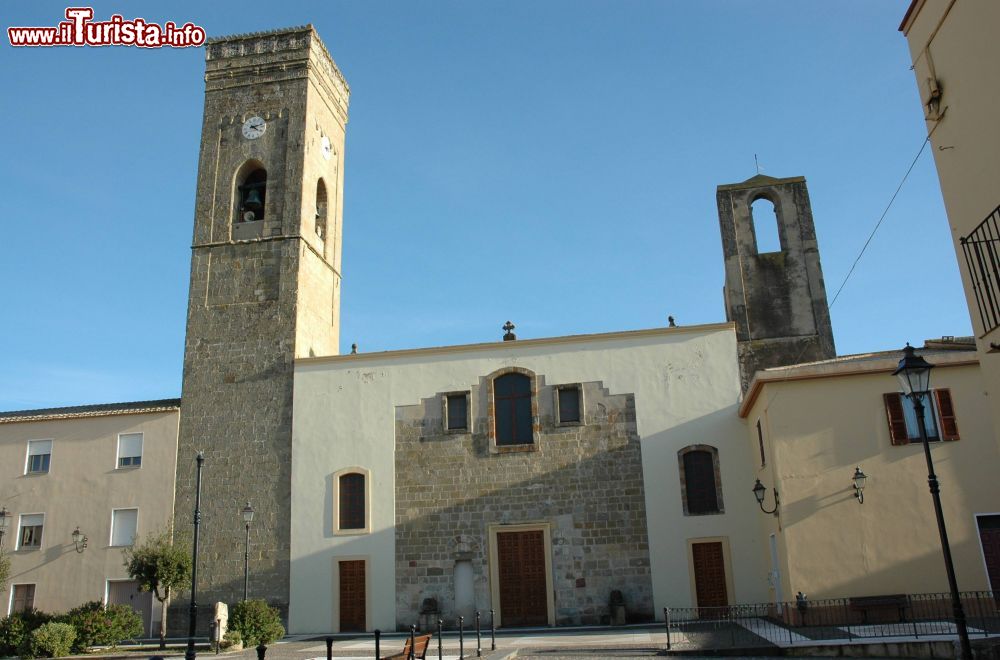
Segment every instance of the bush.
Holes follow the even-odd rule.
[[[228,629],[226,633],[223,637],[220,644],[220,648],[224,650],[234,649],[235,650],[242,649],[242,640],[239,631],[232,629]]]
[[[70,624],[56,622],[50,622],[42,625],[32,632],[28,653],[22,653],[22,657],[47,657],[56,658],[68,655],[76,637],[76,632]]]
[[[91,601],[69,611],[62,619],[76,630],[76,638],[72,648],[76,652],[82,652],[94,646],[116,646],[120,641],[139,638],[143,632],[142,618],[128,605],[116,604],[105,606],[99,601]]]
[[[0,620],[0,656],[11,656],[20,654],[28,651],[30,640],[30,634],[40,626],[52,620],[52,616],[34,609],[30,609],[20,612],[13,613],[9,616]]]
[[[231,608],[228,624],[229,630],[239,633],[245,647],[251,647],[272,642],[284,636],[285,630],[281,623],[279,613],[277,609],[268,605],[264,600],[249,600],[238,603]]]

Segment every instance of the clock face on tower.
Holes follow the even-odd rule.
[[[321,142],[321,148],[324,159],[329,160],[332,155],[332,146],[330,141],[328,137],[324,136]]]
[[[264,119],[258,116],[254,116],[244,121],[242,128],[242,133],[245,138],[253,140],[262,136],[266,129],[266,123]]]

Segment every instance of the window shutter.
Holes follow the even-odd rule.
[[[937,389],[934,392],[937,403],[940,421],[942,440],[949,441],[959,440],[959,433],[954,409],[949,389]]]
[[[897,392],[883,394],[886,409],[891,441],[892,445],[904,445],[909,443],[908,435],[901,398],[901,394]]]

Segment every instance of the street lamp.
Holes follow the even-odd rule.
[[[196,456],[196,471],[195,504],[193,518],[194,532],[192,546],[191,597],[189,608],[189,621],[187,646],[185,654],[185,660],[196,660],[196,653],[194,639],[196,630],[197,614],[198,608],[196,598],[197,575],[199,551],[199,544],[201,517],[202,472],[205,459],[203,452],[199,451]]]
[[[11,516],[5,506],[0,511],[0,548],[2,548],[3,539],[7,531]]]
[[[244,589],[243,600],[247,602],[248,598],[249,570],[249,556],[250,526],[255,512],[249,501],[241,511],[243,520],[245,524],[246,536],[245,551],[244,574]]]
[[[924,415],[925,411],[923,400],[930,392],[929,384],[930,370],[934,367],[921,356],[915,356],[913,347],[907,343],[897,369],[893,373],[898,379],[904,396],[908,397],[912,403],[925,456],[928,472],[928,482],[933,501],[949,585],[956,627],[959,635],[963,660],[971,660],[972,656],[964,610],[959,593],[939,492],[939,485],[934,469],[927,435]]]
[[[863,504],[864,500],[863,492],[866,484],[867,477],[861,469],[858,465],[852,478],[852,482],[854,490],[854,497],[858,499],[860,504]]]
[[[780,503],[779,496],[777,489],[774,490],[774,507],[770,510],[765,510],[763,503],[767,489],[758,478],[752,490],[756,500],[761,509],[761,511],[767,514],[774,514],[776,517]]]

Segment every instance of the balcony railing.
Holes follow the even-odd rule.
[[[984,334],[1000,326],[1000,205],[988,216],[968,235],[960,239],[964,253],[973,291],[975,296]]]

